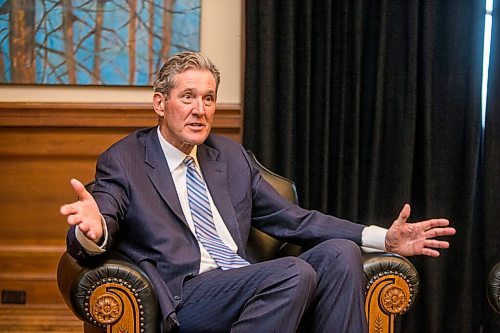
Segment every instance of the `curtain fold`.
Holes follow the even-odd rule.
[[[390,226],[405,202],[412,204],[412,221],[436,217],[448,217],[459,232],[451,240],[452,248],[444,250],[441,258],[411,258],[421,275],[422,293],[413,310],[403,316],[403,332],[479,332],[482,315],[481,307],[484,259],[481,253],[484,235],[479,219],[481,211],[477,198],[481,196],[478,180],[481,164],[481,70],[484,5],[480,1],[468,0],[450,3],[442,1],[374,1],[350,0],[268,1],[246,0],[246,38],[244,145],[271,169],[294,180],[297,184],[301,206],[316,209],[361,223]]]

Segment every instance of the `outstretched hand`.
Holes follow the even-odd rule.
[[[75,202],[63,205],[60,208],[60,213],[65,216],[67,216],[67,223],[71,225],[76,225],[86,237],[98,244],[103,234],[103,230],[101,222],[101,216],[97,204],[92,196],[85,188],[81,182],[75,179],[71,179],[70,183],[79,199]]]
[[[414,223],[408,223],[407,221],[410,215],[410,205],[405,204],[398,217],[392,224],[387,233],[385,243],[387,251],[399,254],[404,256],[423,255],[434,257],[441,255],[437,249],[449,248],[449,243],[445,241],[433,239],[436,237],[454,235],[457,231],[449,225],[448,219],[432,219]]]

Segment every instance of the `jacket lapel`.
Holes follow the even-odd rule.
[[[169,168],[160,145],[156,130],[152,130],[148,135],[145,142],[145,149],[146,151],[145,162],[153,168],[148,175],[154,187],[176,216],[187,225],[187,222],[183,213],[182,209],[175,187]]]
[[[228,187],[227,164],[217,159],[219,154],[218,151],[205,145],[200,145],[198,148],[197,157],[210,193],[215,204],[234,241],[237,244],[239,252],[244,248],[241,239],[235,211],[233,206]]]

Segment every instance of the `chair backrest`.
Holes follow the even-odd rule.
[[[271,171],[260,163],[252,152],[248,150],[247,152],[252,159],[255,165],[261,173],[264,179],[272,185],[283,197],[292,202],[296,204],[298,203],[298,198],[295,183],[292,181]]]
[[[286,244],[254,228],[251,228],[246,253],[250,260],[254,262],[258,262],[267,260],[274,259],[280,256],[280,253],[294,255],[299,251],[298,247],[288,245],[283,253],[283,249]],[[260,163],[251,151],[247,151],[249,155],[265,180],[272,186],[285,198],[294,203],[298,204],[298,198],[296,188],[294,182],[271,171]]]

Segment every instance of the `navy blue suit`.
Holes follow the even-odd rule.
[[[96,169],[96,182],[93,195],[106,221],[109,234],[109,242],[105,245],[124,254],[139,264],[146,265],[149,271],[154,270],[167,286],[162,309],[165,315],[175,314],[175,308],[183,299],[183,282],[198,274],[200,262],[200,254],[197,240],[191,232],[182,211],[174,184],[154,127],[136,131],[113,145],[98,158]],[[211,133],[203,145],[198,146],[197,157],[211,195],[231,235],[238,247],[238,253],[246,259],[245,250],[251,225],[279,239],[311,247],[330,239],[342,238],[360,245],[363,226],[314,211],[305,210],[282,198],[263,178],[254,166],[242,146],[231,140]],[[82,258],[86,256],[71,230],[68,234],[68,250],[73,256]]]

